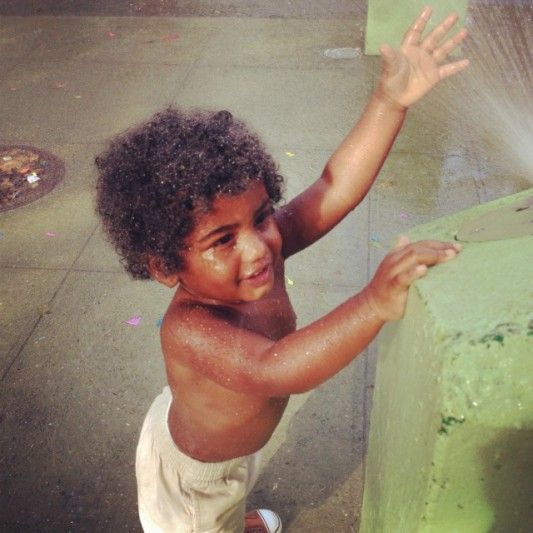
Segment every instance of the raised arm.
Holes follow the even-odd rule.
[[[396,50],[385,44],[380,49],[383,60],[383,69],[378,85],[358,121],[329,159],[319,179],[277,213],[278,223],[284,239],[284,256],[288,257],[311,244],[329,231],[363,200],[378,174],[402,125],[408,107],[417,101],[443,79],[464,69],[468,64],[467,60],[444,63],[449,53],[465,39],[467,32],[463,28],[450,39],[443,40],[457,21],[457,15],[451,14],[423,39],[422,35],[431,14],[431,8],[425,8],[406,33],[400,49]]]

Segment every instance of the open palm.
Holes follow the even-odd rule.
[[[384,61],[381,83],[382,89],[391,100],[403,107],[408,107],[417,101],[433,87],[443,79],[465,69],[468,65],[468,59],[445,63],[449,53],[457,47],[466,37],[467,31],[463,28],[448,40],[444,40],[450,29],[454,26],[458,19],[457,14],[451,14],[437,26],[422,40],[422,34],[431,15],[431,8],[425,8],[406,33],[401,46],[399,50],[395,50],[386,44],[381,46],[380,51]]]

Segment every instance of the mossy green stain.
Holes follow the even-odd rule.
[[[502,347],[504,343],[504,335],[500,333],[490,333],[481,338],[481,342],[485,344],[489,347],[491,342],[499,342]]]
[[[453,416],[447,416],[441,415],[441,425],[438,431],[438,434],[447,434],[450,427],[455,424],[461,424],[465,422],[465,417],[458,418]]]

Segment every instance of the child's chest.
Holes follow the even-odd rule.
[[[241,310],[241,326],[274,340],[282,338],[296,329],[296,315],[285,289],[282,285],[276,285],[269,294],[258,301],[246,304],[245,308]]]

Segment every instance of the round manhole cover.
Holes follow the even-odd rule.
[[[59,158],[46,151],[29,146],[0,146],[0,212],[10,210],[30,203],[50,192],[62,179],[64,175],[64,164]]]

